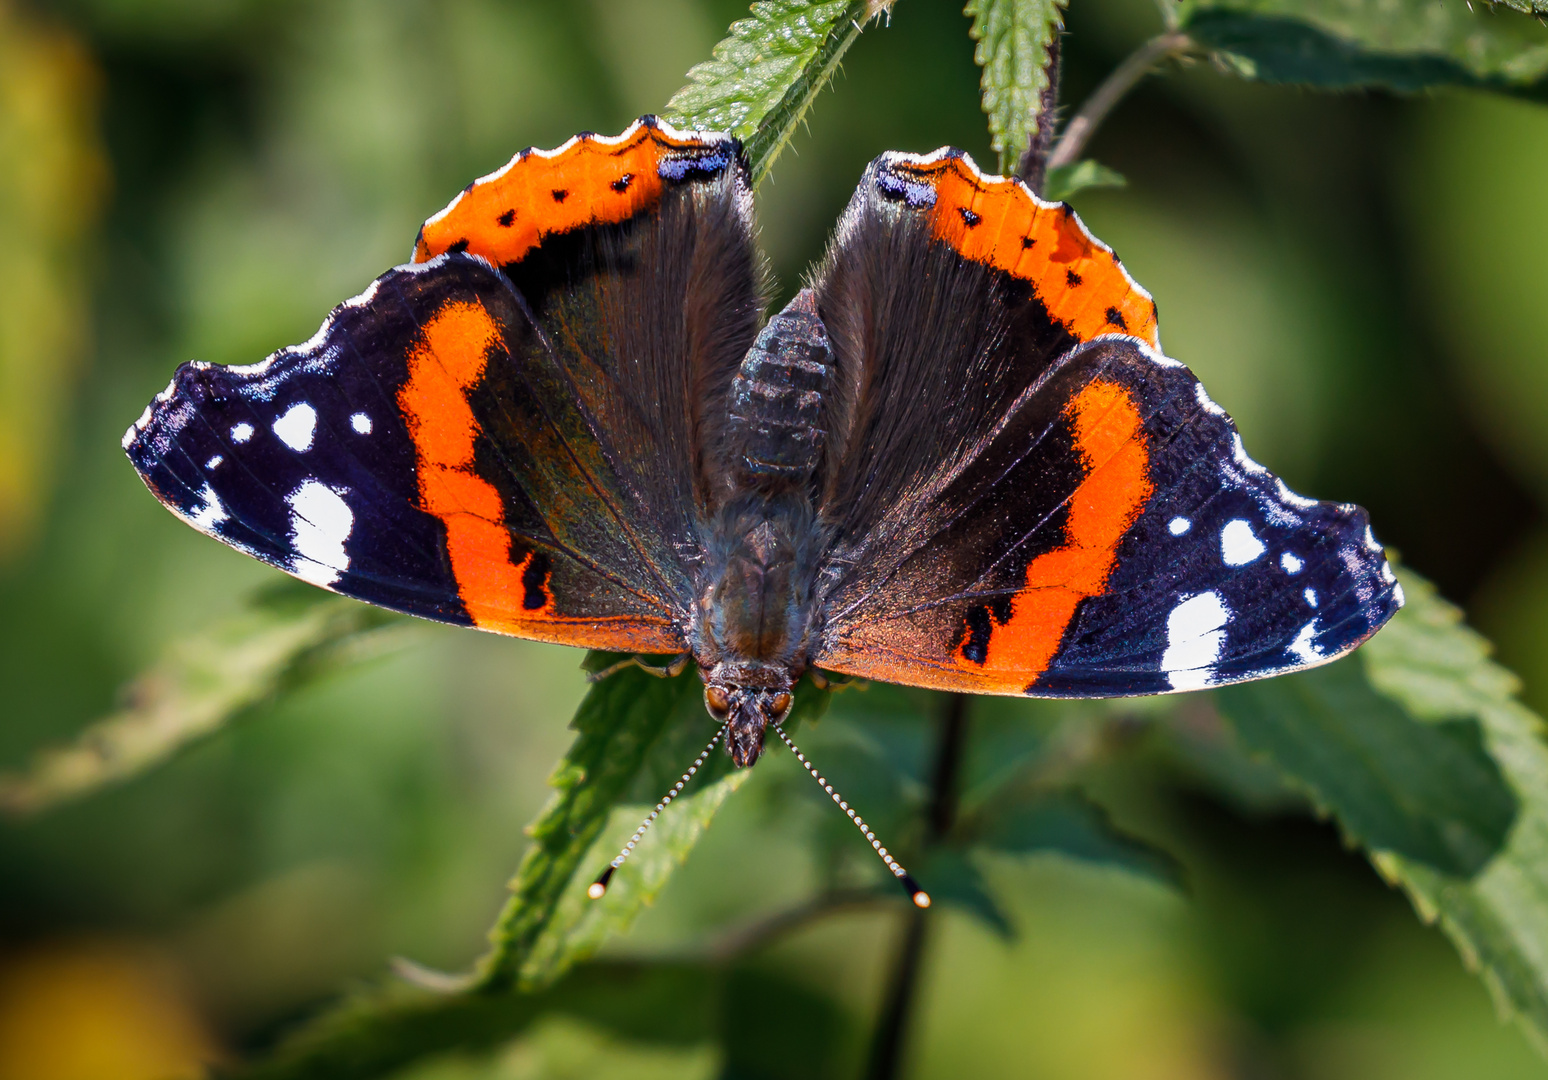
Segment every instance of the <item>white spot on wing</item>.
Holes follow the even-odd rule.
[[[239,422],[231,428],[230,434],[232,441],[239,444],[245,443],[254,435],[254,427],[250,424],[246,422]]]
[[[1324,658],[1322,653],[1314,644],[1313,639],[1316,633],[1318,620],[1314,620],[1301,628],[1297,636],[1286,648],[1289,653],[1305,664],[1316,664]]]
[[[206,470],[213,470],[223,463],[223,455],[217,454],[209,458],[205,464]]]
[[[1384,560],[1381,569],[1381,576],[1384,582],[1388,584],[1394,584],[1396,581],[1396,577],[1389,563]]]
[[[1186,533],[1191,527],[1191,520],[1180,516],[1173,518],[1168,524],[1168,528],[1170,533],[1175,536],[1180,536]]]
[[[1393,589],[1393,596],[1398,606],[1401,607],[1405,605],[1405,595],[1401,584],[1396,584]]]
[[[1303,595],[1308,605],[1314,608],[1318,607],[1318,597],[1315,589],[1308,587],[1304,590]]]
[[[1238,566],[1247,565],[1263,555],[1267,548],[1253,532],[1250,524],[1245,519],[1233,519],[1224,526],[1221,532],[1221,545],[1223,561],[1230,566]]]
[[[1282,567],[1286,573],[1294,575],[1300,572],[1304,566],[1304,561],[1296,555],[1287,551],[1282,554],[1280,562]]]
[[[350,420],[351,425],[354,431],[360,434],[365,435],[370,434],[374,428],[370,416],[362,412],[358,412],[351,415]]]
[[[317,480],[306,480],[286,498],[291,510],[291,542],[297,554],[292,560],[291,572],[304,580],[324,586],[333,584],[350,565],[344,546],[353,528],[354,516],[348,505],[338,492]]]
[[[1209,685],[1213,678],[1213,666],[1218,660],[1225,644],[1225,628],[1231,619],[1231,614],[1218,592],[1212,590],[1184,599],[1169,614],[1167,622],[1167,646],[1162,657],[1161,665],[1172,688],[1179,690],[1195,689]]]
[[[1364,543],[1369,550],[1374,553],[1380,553],[1384,550],[1375,538],[1373,532],[1368,524],[1364,534]]]
[[[207,482],[199,494],[202,504],[189,510],[184,516],[189,523],[202,532],[211,533],[222,523],[229,519],[229,515],[212,487]]]
[[[308,451],[311,447],[315,432],[317,416],[315,409],[307,402],[298,402],[290,407],[272,426],[275,433],[287,446],[298,452]]]

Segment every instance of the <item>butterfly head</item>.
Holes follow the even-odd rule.
[[[749,766],[757,761],[763,750],[766,731],[769,725],[778,725],[787,718],[794,701],[789,687],[753,687],[710,681],[705,686],[705,702],[707,710],[718,721],[727,726],[727,750],[737,768]]]

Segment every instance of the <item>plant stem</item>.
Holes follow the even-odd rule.
[[[896,1080],[899,1070],[917,995],[920,967],[927,939],[929,914],[924,909],[912,908],[908,912],[901,945],[894,961],[886,998],[873,1040],[871,1055],[866,1074],[868,1080]],[[942,841],[949,833],[956,819],[958,804],[958,776],[967,733],[967,695],[959,693],[948,694],[941,714],[928,823],[927,848]]]
[[[1069,165],[1078,160],[1088,140],[1118,102],[1146,75],[1156,66],[1170,57],[1181,55],[1193,49],[1196,45],[1186,33],[1168,32],[1151,39],[1125,59],[1092,93],[1069,123],[1047,162],[1047,168],[1052,169]]]
[[[1061,36],[1057,29],[1048,47],[1044,71],[1044,86],[1040,96],[1036,126],[1026,150],[1021,156],[1017,174],[1037,195],[1042,196],[1049,153],[1054,144],[1061,71]]]

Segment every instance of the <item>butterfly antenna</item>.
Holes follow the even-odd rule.
[[[929,895],[906,870],[882,845],[871,829],[813,766],[782,728],[774,726],[776,733],[812,777],[847,815],[862,833],[892,873],[908,891],[913,903],[921,909],[930,907],[932,902]]]
[[[725,734],[730,722],[720,728],[676,784],[655,806],[620,852],[588,888],[588,896],[594,900],[603,896],[614,873],[633,852],[642,837],[668,805],[681,793],[687,783],[697,772]]]

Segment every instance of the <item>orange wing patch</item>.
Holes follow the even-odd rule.
[[[854,629],[816,661],[822,669],[910,685],[978,693],[1023,694],[1050,665],[1081,601],[1104,593],[1122,538],[1143,511],[1154,490],[1149,474],[1150,452],[1137,402],[1128,391],[1114,382],[1099,380],[1089,383],[1065,408],[1074,428],[1074,446],[1086,473],[1069,501],[1065,543],[1030,560],[1022,586],[1011,597],[1003,620],[993,613],[993,605],[980,605],[983,618],[953,650],[939,625],[928,626],[905,616]]]
[[[477,300],[449,302],[424,324],[418,341],[408,354],[408,377],[398,392],[398,402],[417,451],[420,506],[446,524],[448,553],[461,598],[475,627],[525,638],[620,651],[674,651],[682,645],[674,629],[664,621],[659,628],[633,618],[567,620],[557,611],[550,585],[548,555],[531,549],[513,563],[512,536],[506,526],[504,505],[498,490],[474,471],[474,448],[479,428],[466,394],[482,379],[490,351],[504,348],[499,326]]]
[[[1119,384],[1096,380],[1085,387],[1067,408],[1075,431],[1075,445],[1087,472],[1069,503],[1065,544],[1032,559],[1026,570],[1025,587],[1014,595],[1006,621],[993,622],[983,664],[976,664],[966,658],[961,647],[954,658],[962,668],[983,674],[1018,692],[1048,668],[1081,600],[1103,593],[1122,538],[1140,514],[1154,489],[1148,474],[1149,454],[1141,417],[1133,398]]]
[[[1152,297],[1129,277],[1112,251],[1091,236],[1068,205],[1041,202],[1018,179],[983,176],[967,155],[942,153],[927,159],[895,154],[887,166],[931,187],[937,199],[930,213],[933,233],[965,258],[992,266],[1030,283],[1049,313],[1082,342],[1111,333],[1134,335],[1159,350],[1156,310]]]
[[[575,137],[555,151],[524,150],[501,170],[474,182],[440,213],[426,221],[415,244],[414,262],[423,262],[451,250],[466,251],[499,266],[520,260],[547,236],[591,225],[622,222],[656,205],[662,193],[661,163],[677,153],[715,148],[732,142],[722,136],[699,136],[674,131],[649,118],[634,123],[619,137],[609,138],[587,133]]]

